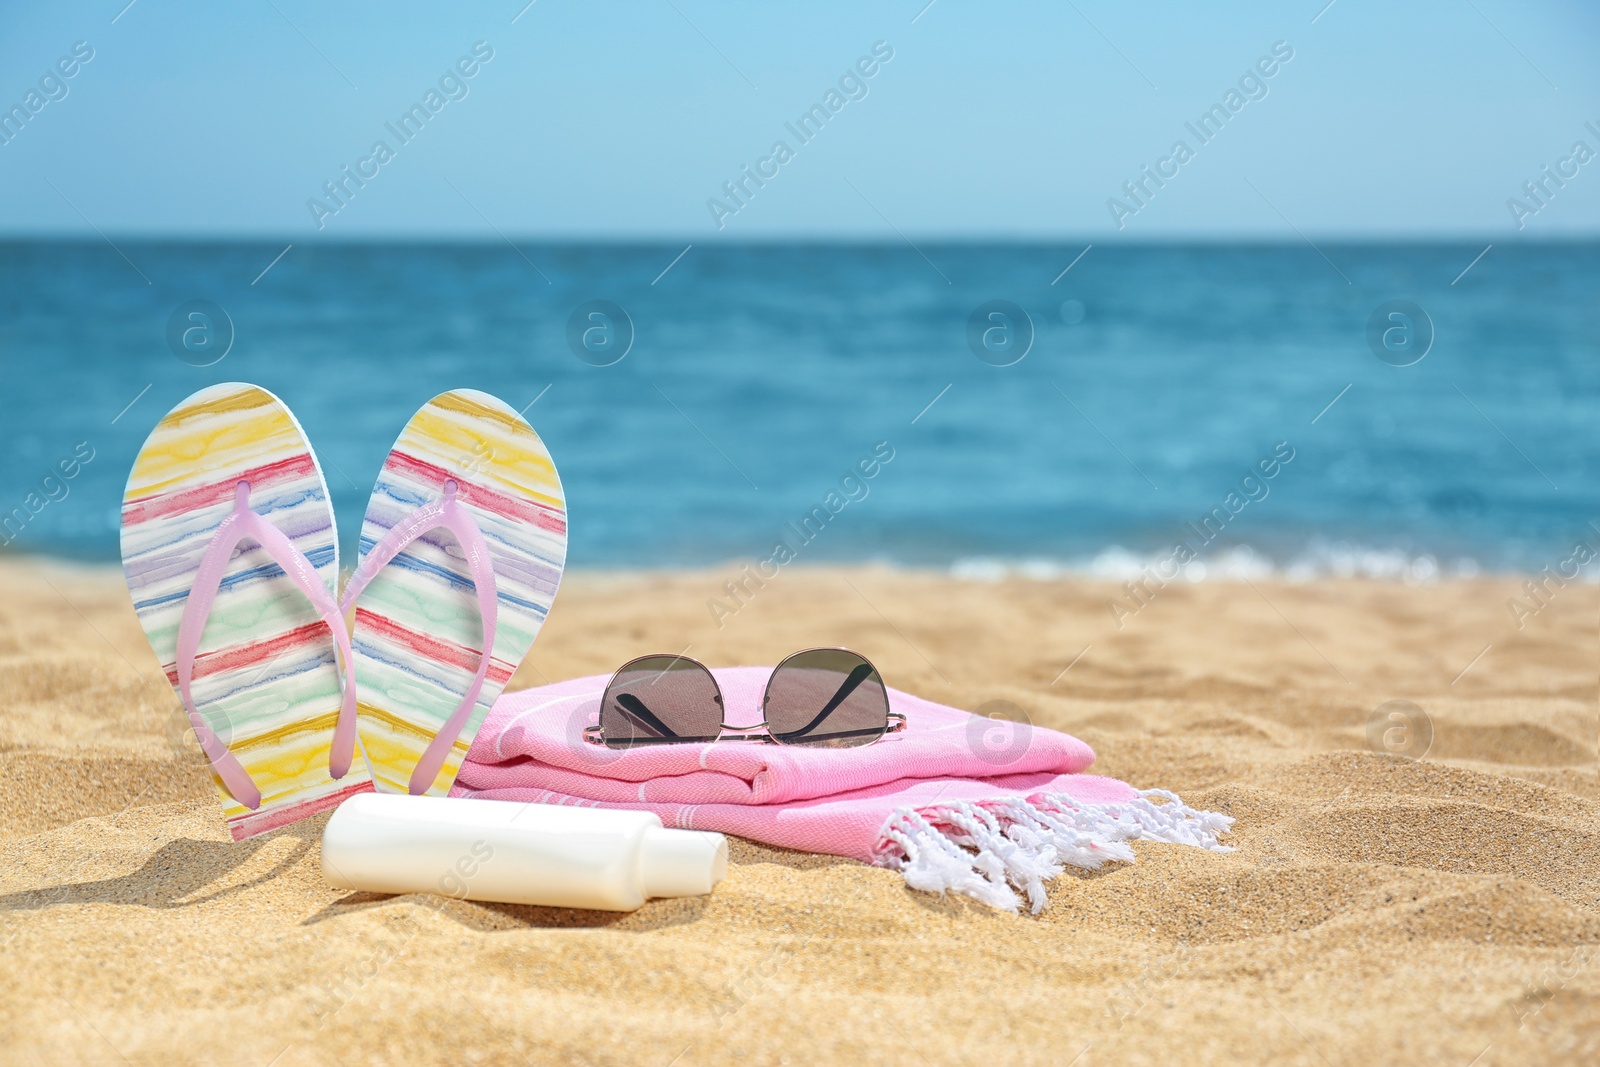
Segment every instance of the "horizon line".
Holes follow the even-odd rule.
[[[539,245],[671,246],[687,241],[700,248],[775,246],[854,246],[891,248],[907,246],[905,240],[889,237],[841,235],[764,235],[708,240],[680,234],[519,234],[506,237],[445,233],[379,233],[308,239],[277,231],[199,232],[115,231],[103,236],[51,231],[0,232],[0,244],[103,244],[108,237],[132,243],[231,244],[289,242],[339,246],[412,244],[505,246],[517,242]],[[1107,251],[1120,247],[1164,247],[1180,245],[1239,245],[1303,247],[1307,244],[1301,237],[1258,234],[1181,234],[1109,239],[1103,235],[917,234],[916,239],[934,245],[1007,245],[1056,248],[1090,244]],[[1386,234],[1372,233],[1313,234],[1319,241],[1336,246],[1367,245],[1464,245],[1486,240],[1503,247],[1600,243],[1599,229],[1591,232],[1573,232],[1534,237],[1479,232]]]

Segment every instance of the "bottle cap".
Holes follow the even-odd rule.
[[[671,898],[708,894],[727,874],[727,845],[723,834],[664,828],[648,828],[643,835],[639,854],[641,888],[646,898]]]

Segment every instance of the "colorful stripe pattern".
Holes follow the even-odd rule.
[[[327,488],[308,441],[290,411],[272,394],[251,384],[227,383],[201,390],[183,401],[158,423],[135,460],[124,497],[121,540],[125,574],[138,618],[169,680],[176,686],[176,635],[198,564],[220,523],[231,512],[238,481],[250,481],[249,506],[285,533],[334,592],[338,573],[337,540]],[[236,756],[262,793],[262,805],[252,812],[234,799],[213,774],[233,838],[244,839],[337,805],[344,797],[372,788],[358,764],[339,782],[328,776],[329,750],[342,696],[333,640],[305,597],[260,547],[247,540],[229,563],[196,656],[192,690],[201,716]]]
[[[359,549],[363,557],[400,521],[419,507],[443,499],[447,480],[457,482],[456,497],[479,527],[488,546],[495,574],[498,620],[488,673],[474,709],[427,793],[445,796],[485,715],[531,647],[555,597],[565,559],[567,531],[564,495],[555,467],[541,439],[516,411],[490,394],[459,389],[433,398],[406,425],[376,482],[362,528]],[[355,604],[353,644],[360,701],[359,730],[377,789],[405,793],[412,771],[436,733],[463,700],[480,661],[483,632],[474,584],[453,534],[437,528],[412,543],[373,578]]]

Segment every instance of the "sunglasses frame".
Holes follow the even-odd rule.
[[[799,748],[815,747],[784,742],[770,731],[767,707],[773,680],[784,666],[797,657],[816,652],[839,652],[854,656],[870,667],[882,686],[882,677],[875,665],[859,652],[838,646],[821,646],[799,650],[788,655],[774,667],[764,687],[761,705],[763,721],[751,726],[737,726],[719,721],[718,735],[709,742],[686,741],[670,738],[644,740],[630,739],[628,744],[610,745],[604,737],[603,726],[599,723],[583,728],[582,738],[585,743],[618,751],[664,744],[685,743],[719,743],[725,741],[749,741]],[[663,658],[692,664],[704,672],[711,681],[715,703],[726,713],[721,689],[709,667],[698,660],[684,655],[655,653],[636,657],[623,664],[613,673],[602,694],[602,712],[605,698],[620,675],[634,665],[643,661]],[[884,730],[875,737],[851,748],[861,748],[874,743],[886,735],[904,732],[907,724],[905,716],[887,708],[887,687],[884,685],[886,701]]]

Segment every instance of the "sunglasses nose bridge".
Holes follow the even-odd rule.
[[[767,720],[752,724],[734,724],[723,722],[719,724],[722,731],[738,734],[765,731],[768,727]]]

